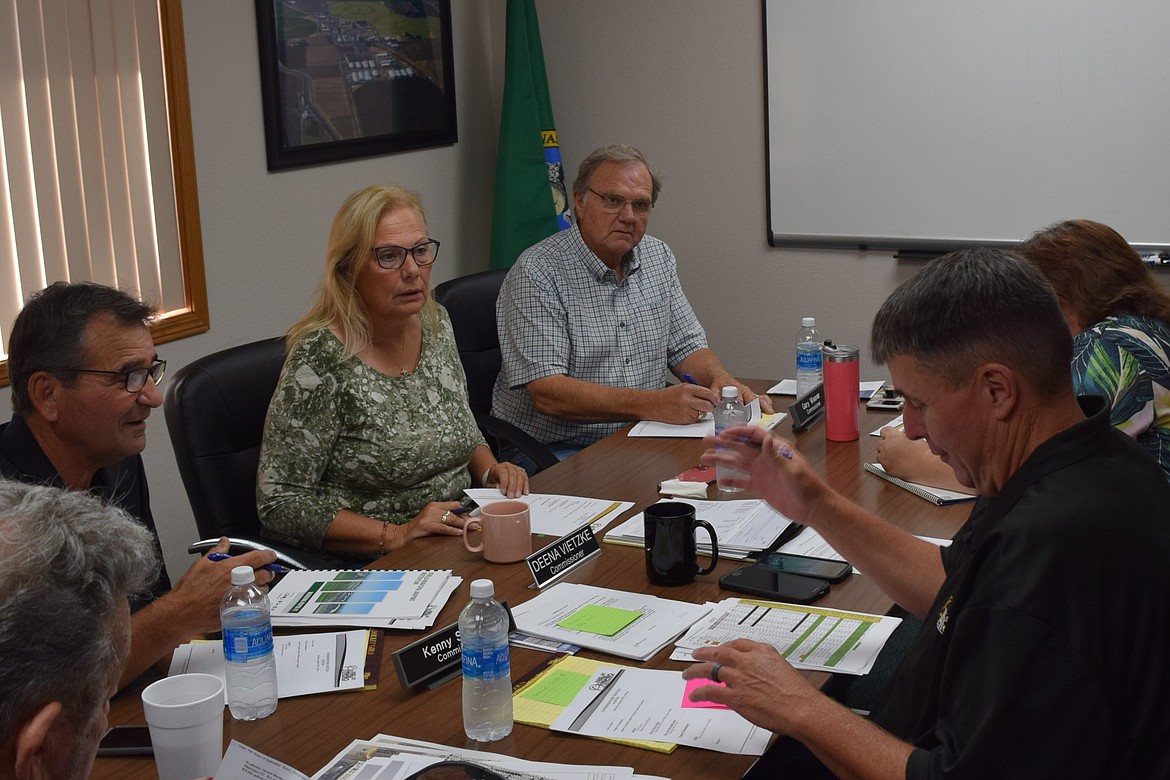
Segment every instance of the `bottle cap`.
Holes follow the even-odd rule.
[[[492,580],[488,579],[477,579],[472,582],[470,588],[471,597],[474,599],[488,598],[494,596],[494,585]]]
[[[231,582],[233,586],[245,585],[250,584],[255,582],[255,573],[251,566],[242,565],[231,568]]]
[[[722,398],[727,399],[729,398],[738,399],[739,392],[738,387],[732,385],[722,387]]]
[[[815,317],[803,317],[801,323],[803,327],[815,327]]]

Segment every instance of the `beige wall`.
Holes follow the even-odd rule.
[[[771,249],[766,242],[763,55],[760,0],[729,0],[717,4],[698,0],[537,0],[547,67],[564,160],[571,176],[582,156],[598,145],[622,141],[642,148],[665,179],[663,194],[651,218],[650,232],[670,243],[678,257],[683,283],[712,343],[733,372],[745,376],[791,376],[799,317],[814,314],[823,333],[837,341],[865,345],[869,320],[884,297],[917,268],[886,255]],[[428,208],[432,233],[443,241],[443,253],[432,278],[436,282],[486,267],[496,136],[502,84],[504,0],[453,0],[459,142],[452,146],[272,174],[266,172],[253,5],[235,0],[187,0],[183,3],[212,328],[207,334],[160,347],[172,371],[201,355],[253,339],[280,334],[305,310],[317,280],[328,226],[336,206],[350,192],[370,182],[400,181],[420,191]],[[173,577],[190,565],[184,547],[196,533],[160,411],[151,416],[146,457],[154,511]],[[863,362],[863,379],[884,376]],[[6,390],[0,397],[0,415],[9,415]]]

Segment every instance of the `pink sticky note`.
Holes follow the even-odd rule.
[[[712,708],[729,709],[726,705],[709,701],[691,701],[690,694],[697,688],[709,685],[715,685],[725,687],[725,683],[719,682],[704,678],[694,678],[686,681],[683,700],[681,706],[684,708]]]

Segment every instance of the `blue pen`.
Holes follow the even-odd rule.
[[[279,564],[273,563],[260,567],[266,570],[278,574],[283,574],[289,571],[285,566]],[[223,561],[231,558],[233,556],[219,552],[212,552],[207,555],[209,560],[216,561]]]
[[[688,373],[684,373],[682,378],[685,383],[696,385],[700,384],[694,379],[692,375]]]

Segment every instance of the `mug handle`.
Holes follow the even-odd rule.
[[[710,537],[712,551],[710,563],[708,567],[697,570],[697,574],[703,575],[711,573],[715,568],[718,562],[719,557],[716,532],[712,525],[706,521],[696,518],[692,524],[692,533],[694,533],[696,527],[700,526],[706,529]]]
[[[471,552],[482,552],[484,549],[484,541],[482,535],[479,546],[473,547],[468,544],[468,537],[471,530],[472,523],[475,523],[482,531],[482,521],[478,518],[470,518],[465,522],[463,530],[464,532],[462,536],[463,542],[467,550]]]

